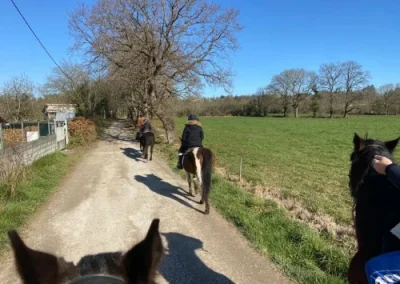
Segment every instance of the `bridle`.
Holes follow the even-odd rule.
[[[98,274],[100,275],[90,275],[84,276],[73,280],[68,284],[126,284],[125,280],[121,278],[114,276],[108,275],[104,275]]]

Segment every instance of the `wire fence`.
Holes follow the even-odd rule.
[[[9,123],[0,123],[0,150],[37,140],[41,137],[51,136],[55,134],[55,126],[54,121],[37,121]]]

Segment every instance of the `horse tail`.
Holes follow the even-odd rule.
[[[208,197],[209,192],[211,187],[211,178],[213,163],[213,154],[210,149],[204,148],[202,149],[203,159],[201,167],[202,182],[204,194]]]

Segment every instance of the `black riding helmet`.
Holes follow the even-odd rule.
[[[196,115],[190,114],[188,117],[189,122],[190,120],[194,120],[199,121],[198,117]]]

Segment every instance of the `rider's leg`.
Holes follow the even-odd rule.
[[[177,169],[183,169],[182,160],[183,162],[183,154],[185,150],[184,147],[181,146],[179,150],[179,154],[178,158]]]

